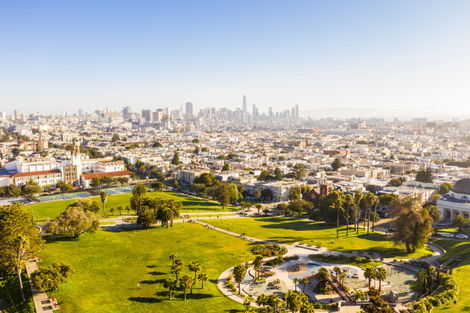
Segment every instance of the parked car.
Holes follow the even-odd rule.
[[[448,238],[454,238],[454,234],[453,233],[445,232],[438,232],[440,231],[436,232],[436,235]]]
[[[464,234],[458,234],[454,237],[461,239],[467,239],[470,237],[468,235]]]

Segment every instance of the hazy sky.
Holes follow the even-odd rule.
[[[395,116],[470,117],[470,0],[377,1],[292,0],[136,1],[62,1],[0,1],[0,111],[10,112],[15,108],[25,111],[57,112],[65,109],[72,112],[110,107],[118,110],[127,104],[135,109],[165,107],[178,107],[186,101],[192,101],[197,109],[206,106],[225,106],[233,108],[241,105],[242,95],[246,93],[249,104],[256,103],[262,111],[271,106],[277,111],[299,103],[302,112],[313,116]]]

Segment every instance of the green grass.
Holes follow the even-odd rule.
[[[442,227],[435,227],[436,231],[445,232],[453,233],[457,233],[458,232],[458,228],[450,228],[446,227],[448,228]]]
[[[450,257],[462,257],[466,258],[470,257],[470,242],[464,241],[455,240],[439,239],[434,239],[433,242],[442,247],[446,252],[445,256],[440,261],[448,259]]]
[[[467,297],[470,292],[470,285],[468,282],[468,278],[470,275],[470,242],[464,242],[460,241],[439,239],[433,241],[447,251],[446,256],[442,259],[446,259],[452,256],[463,256],[465,259],[461,265],[453,270],[453,275],[459,285],[458,300],[456,304],[452,303],[433,310],[433,313],[442,313],[465,312],[470,311],[470,298]]]
[[[215,282],[222,271],[240,263],[254,258],[249,249],[252,244],[237,238],[214,231],[208,230],[199,225],[187,223],[177,223],[173,228],[165,229],[160,227],[148,230],[132,231],[116,233],[105,231],[82,235],[79,240],[48,242],[41,256],[43,261],[42,266],[55,262],[63,262],[71,265],[74,272],[69,280],[57,290],[49,294],[60,301],[61,312],[184,312],[237,312],[243,306],[220,294]],[[186,265],[192,261],[198,261],[202,266],[203,271],[209,275],[204,290],[201,290],[199,281],[194,289],[194,295],[188,295],[188,300],[184,303],[181,290],[176,292],[176,299],[167,300],[167,292],[162,283],[167,277],[175,277],[170,273],[168,256],[172,253],[177,253],[185,262],[183,273],[194,274],[189,272]],[[140,283],[140,290],[135,286]]]
[[[152,198],[156,197],[175,200],[183,202],[183,213],[188,212],[199,212],[222,211],[222,207],[218,203],[187,195],[170,192],[148,192],[147,196]],[[65,200],[37,203],[26,206],[32,210],[35,220],[39,222],[54,218],[64,211],[68,205],[78,200],[74,199],[72,200]],[[108,197],[106,206],[108,209],[122,206],[124,210],[127,205],[129,205],[129,201],[131,197],[131,194],[127,194],[109,195]],[[99,198],[99,196],[86,198],[101,203]],[[234,209],[233,207],[225,207],[225,211],[230,211]],[[100,217],[102,214],[102,209],[97,213]]]
[[[356,235],[351,229],[347,238],[345,228],[343,226],[340,231],[340,238],[336,239],[336,228],[328,225],[322,222],[318,222],[275,217],[262,217],[258,218],[246,218],[218,220],[205,220],[209,224],[239,233],[245,233],[246,236],[275,241],[283,243],[290,243],[299,242],[327,247],[332,250],[346,252],[357,251],[378,252],[382,257],[393,258],[412,258],[421,257],[432,253],[428,248],[420,249],[414,253],[410,254],[406,254],[405,249],[388,240],[385,235],[377,233],[371,233],[368,235],[362,230]]]

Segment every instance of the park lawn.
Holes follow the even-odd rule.
[[[440,261],[444,261],[450,257],[457,257],[470,258],[470,242],[466,241],[455,240],[439,239],[433,239],[433,242],[438,245],[442,247],[446,252],[445,256],[443,256],[440,260]]]
[[[452,303],[441,307],[433,309],[433,313],[448,313],[469,311],[470,307],[470,298],[467,297],[470,292],[470,285],[468,282],[468,278],[470,275],[470,242],[467,242],[451,240],[438,239],[433,241],[446,250],[446,256],[442,259],[452,256],[461,256],[466,258],[461,265],[453,270],[453,275],[459,285],[458,300],[456,304]]]
[[[222,295],[215,283],[222,272],[235,265],[254,258],[249,249],[253,244],[237,238],[204,228],[200,225],[189,223],[178,223],[168,229],[159,227],[148,230],[117,232],[100,231],[94,234],[84,234],[78,240],[50,242],[46,244],[41,254],[42,262],[41,266],[57,262],[63,262],[71,265],[74,272],[68,281],[50,295],[58,299],[61,307],[60,312],[198,312],[239,312],[243,306]],[[164,279],[175,276],[170,272],[168,256],[174,252],[182,258],[185,264],[182,274],[194,275],[185,266],[192,261],[199,261],[203,271],[209,276],[202,291],[200,281],[194,288],[194,295],[189,295],[186,303],[182,299],[182,291],[175,291],[176,298],[171,301],[167,299],[167,290],[163,285]],[[140,290],[136,287],[140,283]]]
[[[406,254],[404,247],[398,246],[391,241],[387,240],[386,235],[372,232],[368,236],[363,229],[357,234],[350,229],[348,238],[346,234],[345,226],[340,229],[340,237],[336,239],[336,228],[325,224],[324,222],[319,222],[278,217],[261,217],[257,218],[247,218],[212,220],[204,220],[209,224],[239,233],[243,233],[247,236],[268,240],[291,244],[296,242],[300,242],[329,248],[331,250],[346,252],[356,251],[375,252],[386,258],[416,258],[431,254],[431,251],[427,248],[422,248],[411,254]]]
[[[152,198],[155,197],[159,197],[165,199],[170,199],[183,202],[183,208],[182,213],[193,212],[199,212],[222,211],[222,207],[216,202],[182,194],[171,192],[148,192],[147,196]],[[26,206],[32,210],[35,220],[39,222],[55,218],[66,209],[68,205],[78,200],[79,199],[70,199],[68,200],[64,200],[45,202],[33,204]],[[107,210],[121,206],[123,209],[123,213],[126,213],[125,208],[129,205],[129,201],[132,196],[130,193],[125,194],[109,195],[108,197],[106,206]],[[84,199],[90,199],[96,201],[101,205],[99,196],[86,198]],[[236,208],[226,206],[223,211],[232,211]],[[102,216],[102,210],[100,210],[97,215]]]
[[[458,228],[451,227],[453,228],[445,227],[435,227],[436,231],[445,232],[454,233],[458,233]]]

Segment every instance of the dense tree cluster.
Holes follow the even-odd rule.
[[[145,196],[147,191],[145,186],[141,184],[137,184],[134,189],[130,201],[130,205],[137,215],[137,223],[143,226],[144,228],[148,228],[158,222],[160,222],[163,227],[173,226],[173,220],[178,217],[183,206],[181,201],[170,200],[155,198],[149,198]]]
[[[96,188],[105,187],[109,187],[115,184],[125,185],[129,183],[129,178],[127,177],[119,177],[115,178],[108,176],[105,176],[101,177],[97,177],[93,178],[90,184],[91,186]]]
[[[0,206],[0,269],[2,272],[14,274],[17,276],[20,288],[20,292],[23,302],[25,298],[23,287],[22,273],[26,262],[31,259],[36,257],[39,253],[43,242],[40,236],[39,230],[33,220],[32,214],[30,210],[19,204],[12,204],[14,205]]]
[[[166,179],[165,175],[161,172],[160,168],[154,165],[145,164],[141,161],[137,161],[133,166],[129,166],[129,169],[133,171],[138,177],[143,178],[147,178],[156,179],[161,182],[162,182]]]
[[[165,280],[165,285],[168,290],[169,299],[171,300],[174,291],[179,290],[183,291],[184,301],[186,301],[187,297],[188,289],[191,295],[193,294],[193,288],[199,279],[201,283],[201,289],[204,289],[204,282],[207,281],[208,277],[206,273],[201,272],[202,268],[200,264],[196,261],[191,262],[187,267],[189,271],[194,273],[194,275],[189,275],[187,274],[181,275],[184,267],[184,261],[175,254],[171,254],[169,258],[171,262],[170,268],[170,272],[175,275],[175,278],[169,278]]]
[[[32,180],[30,180],[25,184],[19,187],[13,184],[12,184],[8,186],[4,186],[0,187],[0,196],[7,197],[20,197],[18,196],[30,197],[37,193],[41,192],[42,188],[38,185],[38,183]]]
[[[211,173],[203,173],[195,178],[192,185],[192,189],[199,193],[200,196],[207,198],[207,197],[218,201],[222,207],[235,203],[244,198],[241,192],[241,187],[233,183],[227,182],[221,182]]]
[[[416,181],[426,183],[432,183],[433,181],[433,175],[431,170],[429,169],[425,170],[421,170],[416,173],[416,178],[415,176]]]
[[[69,278],[72,273],[72,268],[68,265],[62,263],[58,264],[55,263],[48,267],[42,267],[34,272],[31,277],[34,285],[40,291],[46,291],[57,290],[60,284],[64,282]]]

